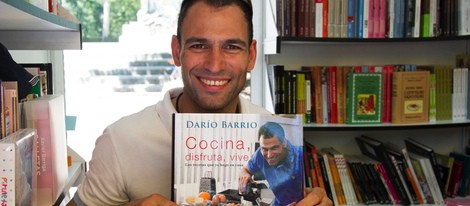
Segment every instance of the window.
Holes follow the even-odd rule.
[[[67,132],[69,146],[73,149],[87,161],[90,160],[96,139],[106,126],[126,115],[134,113],[162,99],[165,91],[170,88],[182,85],[178,70],[172,63],[170,43],[172,34],[176,33],[177,12],[181,1],[167,0],[141,0],[139,5],[143,5],[134,14],[136,18],[122,25],[122,32],[119,36],[112,34],[113,28],[113,17],[117,19],[123,16],[109,15],[109,19],[103,16],[102,21],[103,26],[94,30],[101,30],[101,37],[98,42],[96,36],[93,32],[85,33],[93,27],[85,26],[83,21],[88,21],[90,9],[98,9],[101,16],[107,10],[113,10],[113,4],[119,4],[123,2],[136,2],[136,0],[122,1],[105,0],[103,4],[94,3],[89,8],[81,5],[86,0],[73,2],[84,11],[74,11],[77,18],[82,18],[84,42],[82,50],[76,50],[64,51],[65,94],[66,100],[66,112],[68,116],[76,116],[75,128]],[[73,11],[73,5],[67,3],[69,10]]]
[[[93,29],[85,25],[82,19],[89,19],[91,14],[89,10],[73,12],[73,8],[68,8],[83,24],[84,41],[82,50],[64,51],[64,65],[66,108],[67,115],[76,117],[75,129],[67,132],[69,146],[73,149],[88,162],[91,158],[96,139],[108,125],[126,115],[139,111],[144,108],[155,103],[162,98],[167,89],[182,85],[178,70],[171,63],[170,47],[171,35],[176,33],[177,16],[181,0],[140,0],[141,7],[136,13],[136,19],[122,25],[122,34],[116,37],[110,34],[114,27],[107,23],[103,23],[102,28],[97,28],[101,37],[97,38],[92,35],[97,33],[93,30],[87,37],[86,32]],[[260,93],[264,84],[258,84],[251,86],[250,79],[256,78],[256,82],[262,82],[262,55],[261,50],[262,34],[261,17],[260,8],[263,1],[253,1],[254,9],[254,17],[255,39],[258,39],[258,60],[255,71],[248,75],[247,87],[243,93],[248,98],[253,92],[254,102],[261,105],[262,101]],[[104,0],[102,5],[92,4],[93,8],[113,10],[113,3],[124,1],[114,0]],[[71,1],[79,10],[85,7],[79,2],[92,2],[92,0]],[[113,20],[104,17],[103,22],[111,22]],[[62,3],[67,7],[68,0]],[[108,12],[113,14],[118,12]]]

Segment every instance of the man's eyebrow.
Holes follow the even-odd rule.
[[[246,47],[248,46],[248,44],[245,40],[244,42],[242,39],[235,38],[237,39],[230,39],[226,40],[226,43],[233,44],[238,44],[242,45]]]
[[[241,39],[237,38],[232,38],[234,39],[228,39],[224,41],[224,43],[229,44],[235,44],[242,45],[246,47],[248,46],[248,43],[245,41]],[[195,43],[205,43],[209,42],[209,40],[205,38],[201,38],[193,37],[192,38],[188,38],[185,42],[186,44]]]
[[[191,43],[197,42],[201,43],[205,43],[209,41],[208,40],[204,38],[200,38],[192,37],[193,38],[188,38],[185,42],[186,44]]]

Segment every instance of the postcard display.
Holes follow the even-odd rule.
[[[175,114],[173,133],[174,137],[173,180],[174,185],[173,200],[183,205],[187,202],[188,198],[197,200],[204,191],[210,199],[222,193],[229,202],[240,203],[245,196],[240,196],[238,179],[241,169],[248,161],[259,146],[258,130],[266,122],[277,122],[283,127],[286,139],[294,146],[303,146],[303,128],[301,115],[279,116],[275,115],[247,114]],[[269,192],[269,185],[266,180],[253,178],[255,182],[261,185],[265,184],[267,188],[262,189],[258,199],[266,198],[268,202],[274,198],[274,194]],[[303,185],[299,185],[299,192],[302,192]]]

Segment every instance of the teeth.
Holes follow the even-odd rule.
[[[201,79],[201,81],[210,86],[220,86],[225,84],[229,81],[227,80],[213,80]]]

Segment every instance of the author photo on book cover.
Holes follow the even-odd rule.
[[[85,178],[78,187],[73,199],[67,205],[145,205],[172,206],[177,205],[171,198],[172,188],[172,117],[174,113],[247,113],[270,114],[268,110],[251,102],[240,94],[247,80],[247,74],[254,69],[257,55],[257,42],[253,37],[253,6],[251,0],[183,0],[179,11],[176,33],[171,39],[172,57],[175,65],[181,69],[183,87],[168,90],[162,99],[138,112],[126,116],[109,125],[97,139]],[[333,205],[323,188],[305,188],[303,199],[297,202],[297,205]],[[257,5],[262,3],[256,0]]]
[[[247,191],[254,181],[253,176],[260,171],[268,183],[268,187],[275,196],[271,205],[278,206],[289,205],[293,205],[303,198],[303,150],[302,146],[292,145],[286,136],[283,128],[279,123],[273,122],[268,122],[260,127],[258,134],[260,145],[246,165],[241,170],[239,176],[239,193],[244,194],[252,191]]]

